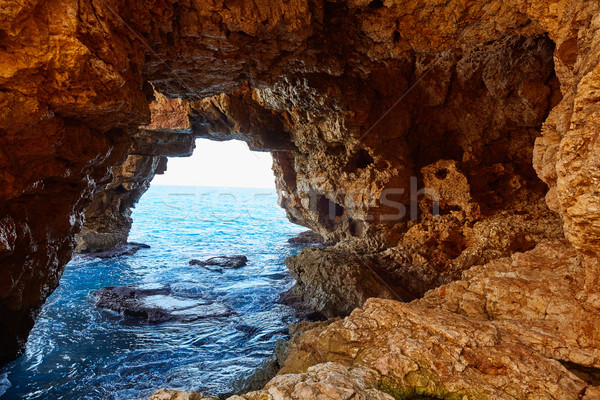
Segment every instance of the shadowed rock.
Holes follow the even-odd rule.
[[[199,393],[193,392],[183,392],[172,390],[162,389],[157,391],[151,396],[149,400],[218,400],[213,397],[207,397]]]
[[[227,316],[232,314],[232,310],[228,306],[207,299],[187,297],[179,294],[174,294],[169,286],[157,285],[142,285],[138,286],[127,286],[105,287],[98,290],[94,293],[97,306],[118,312],[122,315],[139,318],[151,323],[157,323],[170,321],[190,322],[202,318]]]
[[[246,256],[240,255],[234,255],[232,256],[223,256],[213,257],[203,261],[195,259],[189,261],[189,265],[206,266],[214,266],[230,268],[240,268],[246,265],[248,260]]]
[[[324,249],[312,247],[303,250],[298,255],[286,258],[286,264],[297,283],[290,290],[280,296],[282,302],[295,308],[302,317],[310,319],[318,319],[318,314],[328,318],[349,314],[354,309],[363,305],[368,298],[373,297],[408,300],[402,294],[393,292],[379,276],[373,267],[358,257],[333,247]],[[312,315],[310,311],[317,312]]]
[[[99,258],[103,259],[124,256],[131,256],[137,253],[141,249],[148,249],[151,247],[147,244],[132,242],[127,243],[119,245],[112,249],[103,251],[91,252],[86,252],[78,254],[83,258]]]
[[[287,242],[294,244],[326,244],[325,239],[319,234],[309,230],[310,231],[305,231],[294,237],[288,239]]]

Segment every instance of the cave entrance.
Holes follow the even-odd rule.
[[[111,212],[121,211],[132,221],[130,240],[150,245],[136,252],[105,252],[100,259],[91,254],[78,256],[66,267],[59,287],[48,299],[31,333],[25,354],[5,368],[10,386],[6,395],[12,398],[28,398],[40,392],[51,398],[79,398],[87,395],[147,398],[160,387],[191,388],[216,395],[244,391],[252,382],[249,378],[272,354],[277,341],[287,338],[287,328],[296,318],[292,309],[279,303],[279,295],[294,284],[285,266],[285,259],[302,248],[287,241],[305,229],[290,223],[278,205],[269,153],[252,153],[244,142],[215,142],[199,139],[190,158],[168,158],[169,170],[155,178],[148,189],[139,180],[152,178],[153,171],[164,172],[164,162],[157,156],[130,159],[120,171],[129,171],[97,198],[98,202],[90,210],[108,217],[107,222],[118,220]],[[142,196],[132,212],[126,206],[135,201],[134,196]],[[72,382],[87,382],[84,386],[65,384],[65,375]],[[109,207],[101,208],[108,201],[116,201]]]
[[[153,179],[153,185],[190,186],[261,188],[275,188],[272,167],[272,158],[270,153],[251,151],[245,142],[234,140],[222,142],[212,141],[208,139],[196,139],[194,153],[189,157],[173,157],[169,159],[168,168],[164,174],[158,175]]]
[[[185,221],[182,231],[195,231],[194,226],[207,223],[213,226],[218,226],[220,222],[227,222],[229,227],[239,228],[240,232],[228,231],[228,235],[239,236],[256,229],[270,226],[289,225],[284,212],[277,207],[277,196],[272,168],[272,158],[270,153],[251,151],[245,142],[234,140],[222,142],[205,139],[197,139],[194,153],[189,157],[173,157],[168,159],[168,167],[165,172],[159,171],[152,181],[152,185],[147,194],[154,202],[141,201],[132,214],[133,224],[130,240],[139,240],[141,227],[152,222],[144,218],[153,212],[159,213],[165,223],[181,223]],[[161,211],[148,209],[150,203],[152,207],[160,205]],[[213,239],[204,241],[208,244]]]

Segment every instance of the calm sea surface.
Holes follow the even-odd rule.
[[[140,250],[136,255],[104,260],[75,260],[67,265],[59,287],[48,299],[29,338],[26,353],[0,371],[1,399],[145,399],[156,389],[163,387],[197,390],[206,394],[217,395],[231,391],[235,382],[248,376],[271,355],[277,340],[285,338],[288,324],[294,321],[293,312],[287,307],[276,303],[279,294],[294,284],[284,265],[285,258],[300,251],[300,247],[288,244],[286,240],[304,229],[287,221],[283,210],[277,207],[275,190],[257,189],[153,186],[143,197],[133,213],[134,224],[129,240],[148,244],[152,248]],[[234,311],[232,316],[200,319],[192,322],[171,322],[152,324],[95,307],[93,293],[97,289],[106,286],[152,284],[169,285],[174,292],[191,297],[197,295],[228,306]],[[190,259],[235,254],[247,255],[249,261],[246,267],[235,270],[225,268],[220,272],[187,265]]]

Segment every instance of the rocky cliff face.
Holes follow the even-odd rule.
[[[132,136],[133,142],[129,150],[127,159],[120,165],[112,168],[112,181],[94,196],[91,204],[86,207],[83,226],[76,238],[77,245],[75,251],[85,253],[108,251],[126,243],[132,224],[131,214],[132,209],[141,197],[148,189],[152,180],[156,174],[163,174],[166,170],[168,157],[186,157],[191,155],[195,146],[194,137],[187,122],[183,102],[176,100],[169,100],[155,92],[153,101],[150,106],[152,112],[150,124],[140,129]]]
[[[89,215],[90,232],[101,233],[108,219],[123,240],[127,228],[127,209],[144,190],[159,156],[174,154],[157,149],[156,143],[172,143],[174,132],[157,129],[182,127],[196,137],[246,140],[252,148],[276,152],[274,166],[281,204],[292,221],[308,226],[339,245],[320,254],[299,254],[297,262],[328,269],[328,261],[351,254],[396,288],[406,290],[405,301],[461,276],[463,270],[526,250],[535,260],[525,263],[519,258],[507,268],[537,271],[535,261],[579,266],[574,275],[587,276],[599,254],[600,229],[598,131],[599,100],[600,6],[590,0],[428,1],[399,0],[371,1],[152,1],[146,2],[61,0],[49,2],[0,3],[0,181],[0,308],[1,356],[5,360],[19,352],[41,304],[55,286],[72,251],[85,207],[94,199]],[[379,325],[378,309],[395,322],[388,326],[405,330],[407,342],[385,334],[372,346],[392,349],[406,374],[380,380],[386,374],[370,356],[335,367],[351,371],[332,386],[374,391],[385,387],[406,392],[422,387],[422,375],[448,393],[460,393],[442,384],[460,374],[466,389],[484,381],[482,395],[494,397],[500,391],[521,398],[542,382],[541,369],[567,386],[555,388],[560,397],[593,392],[552,359],[588,366],[546,337],[534,342],[480,314],[463,317],[441,305],[404,305],[391,301],[371,301],[367,307],[325,333],[324,346],[335,347],[337,335],[362,338],[361,327]],[[590,281],[572,276],[576,300],[564,300],[571,308],[557,308],[558,315],[587,312],[595,307]],[[436,343],[450,343],[451,354],[472,354],[464,369],[444,370],[436,361]],[[326,358],[311,361],[312,370],[294,378],[298,385],[314,388],[329,371]],[[152,87],[168,98],[154,105],[153,114],[178,126],[147,126]],[[590,354],[596,343],[584,334],[574,343],[568,333],[565,348]],[[570,245],[557,246],[554,257],[533,249],[537,244],[560,238],[564,234]],[[520,372],[486,360],[519,359]],[[486,292],[494,292],[493,268],[484,268]],[[527,333],[548,317],[542,313],[526,323]],[[416,328],[410,315],[422,313],[432,316]],[[519,309],[507,307],[503,318],[521,320]],[[526,293],[536,279],[522,279],[521,293]],[[495,375],[508,376],[508,381],[488,381]],[[533,348],[540,355],[526,361]],[[469,398],[480,394],[464,390]]]

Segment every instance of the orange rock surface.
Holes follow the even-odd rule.
[[[369,263],[390,282],[416,298],[439,286],[414,304],[371,299],[362,310],[320,332],[318,344],[302,339],[316,358],[286,383],[276,377],[259,396],[310,398],[321,393],[377,398],[415,391],[472,398],[599,398],[594,381],[580,378],[582,368],[597,368],[595,334],[587,324],[596,319],[594,279],[600,248],[600,162],[598,138],[600,116],[600,4],[590,0],[459,0],[221,1],[25,0],[19,2],[0,0],[0,336],[0,360],[5,361],[20,353],[43,301],[55,288],[74,247],[86,207],[120,179],[118,171],[143,171],[132,160],[190,151],[167,146],[162,155],[152,143],[167,142],[168,131],[155,132],[151,141],[139,126],[186,129],[193,137],[246,140],[252,148],[275,152],[274,168],[280,201],[290,219],[340,243],[328,251],[351,254]],[[360,356],[326,358],[340,338],[365,344]],[[427,187],[439,193],[439,217],[429,195],[413,197],[413,176],[418,190]],[[366,337],[386,325],[394,330],[372,342]],[[154,170],[150,168],[134,178],[141,189]],[[383,349],[393,358],[386,361],[374,356]],[[404,207],[406,218],[393,217]],[[162,95],[152,105],[155,90]]]

